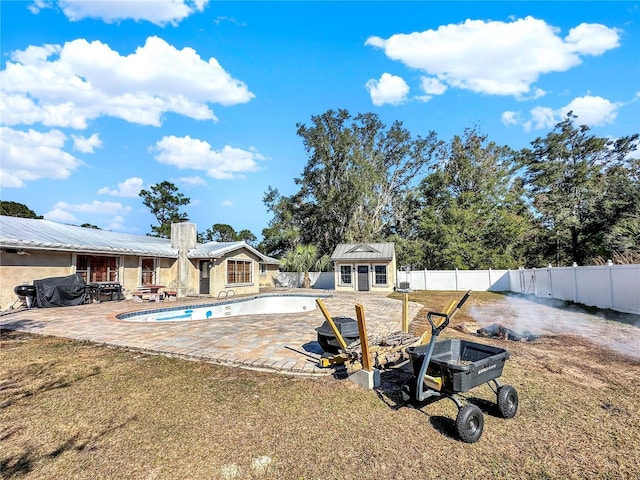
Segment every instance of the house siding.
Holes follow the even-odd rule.
[[[0,216],[0,310],[4,310],[11,306],[17,298],[13,290],[16,285],[33,284],[34,280],[75,274],[79,255],[115,257],[117,261],[117,281],[122,285],[126,298],[131,298],[131,292],[138,290],[142,280],[141,258],[155,258],[156,264],[154,283],[165,286],[165,290],[176,291],[179,296],[200,294],[200,261],[213,261],[213,267],[210,273],[209,296],[217,296],[220,291],[233,289],[236,295],[258,293],[261,285],[271,282],[277,271],[277,265],[270,264],[278,261],[265,256],[244,242],[232,242],[195,244],[196,225],[187,223],[172,224],[172,233],[175,237],[170,240],[152,237],[117,233],[60,224],[44,220]],[[227,285],[227,259],[251,260],[252,283]],[[260,261],[268,265],[268,275],[260,276]],[[17,250],[25,250],[28,255],[18,255]]]
[[[20,255],[4,252],[0,253],[0,275],[2,279],[0,287],[0,309],[5,310],[14,303],[17,298],[13,290],[15,286],[22,284],[33,284],[33,280],[70,275],[76,273],[76,263],[77,255],[69,252],[62,252],[30,250],[28,255]],[[140,283],[140,256],[105,255],[119,258],[118,281],[122,286],[125,297],[130,298],[130,293],[136,290]],[[169,279],[174,278],[176,259],[159,259],[157,275],[159,284],[170,286]]]

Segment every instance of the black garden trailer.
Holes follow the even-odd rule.
[[[414,376],[403,386],[403,396],[405,401],[419,405],[429,400],[440,398],[448,398],[456,404],[458,413],[455,424],[456,432],[461,440],[468,443],[474,443],[480,439],[484,425],[484,417],[479,407],[473,404],[463,404],[457,394],[462,393],[486,383],[490,386],[496,395],[498,411],[503,418],[507,419],[515,417],[518,407],[518,393],[512,386],[502,384],[498,379],[502,374],[504,365],[509,356],[508,350],[488,345],[459,339],[452,339],[437,341],[437,337],[449,323],[450,315],[437,312],[428,312],[427,318],[431,327],[431,338],[428,344],[408,347],[407,351]],[[434,325],[434,317],[444,319],[439,326]],[[459,304],[466,302],[468,292]]]

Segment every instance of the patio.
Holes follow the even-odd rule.
[[[114,320],[116,314],[139,310],[150,310],[162,306],[151,302],[139,303],[128,300],[117,302],[107,302],[68,307],[26,309],[4,312],[0,318],[0,328],[92,342],[219,364],[286,373],[317,375],[333,374],[333,370],[319,367],[316,359],[323,352],[318,344],[315,329],[325,321],[319,309],[303,313],[268,315],[250,315],[211,320],[162,323],[131,323]],[[364,305],[368,334],[383,335],[401,330],[402,302],[371,292],[333,293],[333,297],[325,298],[323,302],[332,316],[345,316],[355,318],[355,303]],[[187,297],[171,303],[171,307],[215,303],[214,299],[207,297]],[[415,317],[423,305],[409,302],[409,322]],[[302,292],[297,288],[286,293]],[[304,291],[304,293],[320,293],[316,291]]]

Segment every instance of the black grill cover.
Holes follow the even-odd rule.
[[[85,303],[86,295],[86,284],[82,277],[78,274],[61,277],[54,277],[36,280],[33,283],[36,290],[36,306],[42,308],[79,305]]]

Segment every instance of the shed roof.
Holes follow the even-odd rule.
[[[79,253],[114,254],[149,256],[172,258],[178,258],[178,248],[172,248],[170,239],[101,230],[68,225],[40,219],[31,219],[7,216],[0,216],[0,248],[30,249],[58,251],[71,251]],[[195,248],[189,250],[187,257],[192,258],[218,258],[237,249],[245,248],[252,252],[264,263],[280,263],[275,259],[264,255],[241,240],[240,242],[210,242],[203,244],[197,244]]]
[[[393,260],[395,253],[394,242],[384,242],[382,243],[348,243],[338,245],[331,256],[331,261],[373,260]]]

